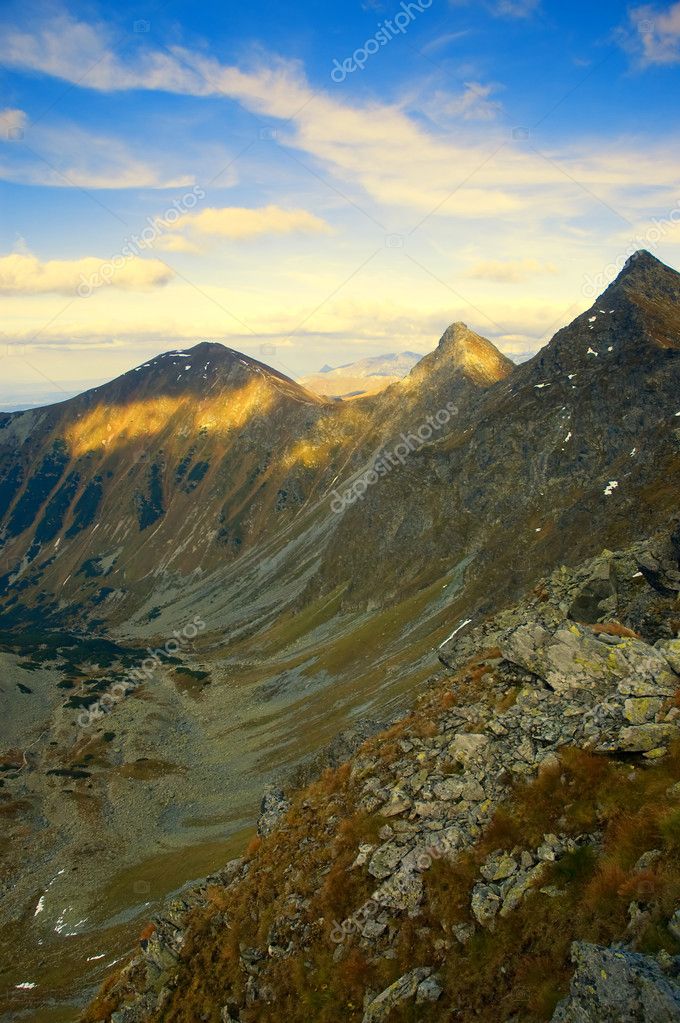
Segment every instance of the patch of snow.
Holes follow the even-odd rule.
[[[569,432],[565,438],[565,443],[571,440],[573,434],[570,430]]]
[[[539,527],[535,529],[536,534],[537,533],[540,533],[542,531],[542,527]]]
[[[88,962],[97,961],[103,959],[105,955],[105,953],[101,953],[103,954],[94,955],[96,956],[87,957],[86,961]]]
[[[551,384],[549,383],[540,383],[535,385],[534,385],[536,389],[540,389],[551,386]]]
[[[34,914],[34,917],[40,914],[44,909],[45,901],[45,897],[43,894],[38,901]]]
[[[459,624],[450,635],[440,644],[439,649],[441,649],[447,643],[460,631],[467,625],[471,624],[472,620],[468,619]]]
[[[185,365],[185,370],[189,370],[191,369],[191,365],[189,364],[190,365]]]
[[[639,571],[632,576],[632,578],[641,578],[643,577],[643,573]]]
[[[607,496],[611,496],[614,490],[619,487],[618,481],[610,481],[606,488],[605,487],[604,494]]]
[[[589,318],[589,323],[593,323],[597,320],[597,316],[592,316],[594,317]]]
[[[577,374],[575,373],[573,373],[568,375],[568,379],[570,380],[574,379]]]
[[[588,355],[598,356],[600,354],[594,350],[590,347],[587,352],[587,356]]]
[[[609,346],[608,348],[608,352],[612,352],[613,350],[613,346]]]
[[[680,411],[675,414],[676,417],[680,417]]]
[[[36,988],[36,983],[34,982],[25,981],[15,985],[15,989],[26,990],[30,990]]]
[[[635,456],[637,452],[637,447],[634,447],[631,451],[630,453],[631,457]]]

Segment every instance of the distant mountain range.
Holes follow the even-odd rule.
[[[304,761],[357,717],[389,718],[433,672],[438,649],[464,621],[480,622],[520,597],[549,571],[634,542],[665,524],[677,508],[680,489],[680,274],[640,251],[599,299],[530,360],[518,366],[463,323],[451,324],[434,351],[420,360],[412,353],[365,362],[355,381],[397,380],[356,402],[325,397],[237,351],[209,342],[152,359],[103,386],[50,407],[0,415],[0,687],[3,703],[0,745],[5,842],[1,920],[9,929],[0,949],[15,984],[51,963],[42,993],[58,1003],[101,978],[100,950],[115,959],[149,911],[146,904],[210,865],[214,846],[252,821],[262,786]],[[95,713],[130,670],[140,682],[99,719]],[[158,878],[152,897],[134,891],[132,879]],[[74,932],[69,959],[55,934],[59,926]],[[201,846],[200,869],[181,858]],[[331,382],[343,367],[317,375]],[[33,915],[42,894],[46,908]]]
[[[418,353],[405,352],[369,357],[334,368],[326,365],[318,373],[301,378],[300,383],[308,389],[322,396],[348,399],[376,393],[405,377],[422,357]]]

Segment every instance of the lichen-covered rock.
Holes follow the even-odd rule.
[[[665,640],[659,641],[656,645],[668,662],[674,672],[680,676],[680,638],[675,639]]]
[[[432,971],[430,967],[418,967],[405,974],[383,991],[366,1006],[362,1023],[381,1023],[386,1020],[393,1009],[405,1001],[415,996],[422,982],[428,978]]]
[[[404,847],[391,842],[386,842],[376,850],[372,857],[368,866],[368,872],[378,880],[382,880],[393,874],[405,853]]]
[[[676,1023],[680,1018],[680,985],[677,978],[680,973],[680,959],[672,960],[672,975],[665,974],[656,959],[631,952],[576,942],[572,947],[572,960],[577,967],[571,983],[570,994],[557,1008],[552,1018],[552,1023]]]
[[[489,856],[480,869],[482,876],[488,881],[492,882],[504,880],[516,872],[518,868],[517,860],[509,854],[499,851]]]
[[[269,786],[265,791],[261,802],[260,813],[257,824],[257,831],[259,835],[265,837],[273,831],[281,818],[287,811],[290,805],[282,791],[274,786]]]
[[[493,922],[501,907],[501,900],[499,895],[486,885],[478,884],[473,890],[471,902],[471,910],[476,920],[484,927],[493,927]]]
[[[679,730],[672,724],[665,724],[649,724],[626,727],[620,731],[617,744],[617,748],[625,752],[648,752],[666,746],[673,737],[677,736]]]
[[[457,736],[449,746],[448,751],[451,758],[465,766],[469,765],[473,761],[482,754],[488,745],[490,740],[487,736],[480,734],[464,733]]]

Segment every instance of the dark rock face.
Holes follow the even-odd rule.
[[[579,942],[572,947],[572,958],[576,968],[569,997],[558,1007],[552,1018],[552,1023],[673,1023],[680,1018],[680,957],[667,957],[663,964],[651,957],[620,949],[604,948]]]
[[[113,558],[110,583],[118,598],[97,612],[123,622],[162,586],[162,573],[153,571],[173,544],[173,583],[180,587],[199,564],[206,577],[281,533],[277,554],[294,577],[297,567],[293,541],[319,510],[326,513],[313,579],[305,579],[303,600],[343,585],[345,605],[385,604],[449,566],[468,559],[466,605],[490,609],[502,598],[517,598],[529,583],[559,559],[574,562],[595,552],[607,533],[620,545],[662,524],[676,500],[680,463],[680,313],[680,276],[647,253],[639,253],[597,301],[527,363],[516,368],[486,340],[459,322],[448,327],[435,351],[421,360],[406,379],[360,404],[325,403],[273,369],[222,346],[207,343],[159,357],[103,387],[54,407],[0,418],[0,505],[6,508],[0,531],[7,603],[36,601],[80,625],[92,591],[76,586],[85,539],[91,557]],[[338,514],[329,513],[333,490],[425,427],[428,443],[416,442],[377,484]],[[50,511],[49,541],[34,534],[63,474],[79,484],[58,494],[59,516]],[[33,572],[19,579],[22,558],[32,550]],[[365,551],[370,549],[375,571],[365,572]],[[445,426],[435,419],[446,410]]]

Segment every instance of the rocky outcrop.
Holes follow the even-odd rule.
[[[331,927],[332,961],[342,970],[351,949],[360,948],[368,964],[389,963],[397,954],[400,926],[426,930],[426,891],[436,863],[454,866],[474,852],[498,810],[507,804],[517,784],[558,775],[565,748],[631,763],[631,770],[653,770],[680,736],[678,638],[673,636],[677,597],[665,595],[638,568],[649,544],[618,553],[606,552],[573,572],[560,568],[519,606],[456,636],[439,653],[447,669],[422,696],[422,709],[357,751],[346,764],[355,815],[376,824],[369,840],[358,841],[347,866],[346,887],[371,893]],[[468,894],[469,913],[433,942],[433,959],[422,959],[381,990],[365,989],[362,1023],[382,1023],[393,1009],[413,1001],[444,1005],[446,992],[438,972],[441,963],[465,950],[477,935],[486,940],[523,911],[529,899],[554,900],[564,895],[559,877],[603,853],[603,833],[547,830],[531,843],[493,848],[480,859]],[[577,968],[569,998],[558,1009],[553,1023],[662,1022],[677,1018],[678,993],[676,960],[641,956],[632,947],[650,909],[631,900],[629,929],[619,937],[632,946],[609,949],[576,943],[573,954]],[[254,1020],[254,1013],[276,1003],[276,979],[282,963],[310,954],[324,921],[307,917],[311,896],[293,888],[268,925],[268,941],[256,948],[240,947],[240,972],[247,978],[241,1000],[224,1018]],[[147,978],[139,995],[131,999],[119,1023],[141,1023],[173,986],[173,964],[183,953],[181,920],[169,913],[161,920],[134,968]],[[274,788],[264,797],[259,832],[276,840],[290,830],[289,800]],[[322,858],[344,826],[343,817],[333,814],[320,835],[305,834],[298,851]],[[582,622],[574,618],[586,591],[599,595],[600,621]],[[663,853],[650,845],[633,870],[647,879]],[[250,864],[234,864],[222,886],[237,892],[249,875]],[[663,921],[670,936],[680,935],[677,915]],[[606,597],[589,583],[605,578],[612,583]],[[332,860],[316,876],[318,884],[334,868]],[[289,863],[276,883],[282,886],[294,867]],[[669,582],[673,566],[657,558]]]
[[[270,834],[287,811],[290,805],[283,792],[271,784],[266,790],[261,803],[260,814],[257,824],[257,833],[262,837]]]
[[[560,1004],[552,1018],[552,1023],[675,1023],[680,1017],[680,957],[666,957],[659,960],[622,949],[606,948],[579,942],[572,947],[572,959],[576,966],[569,997]]]

